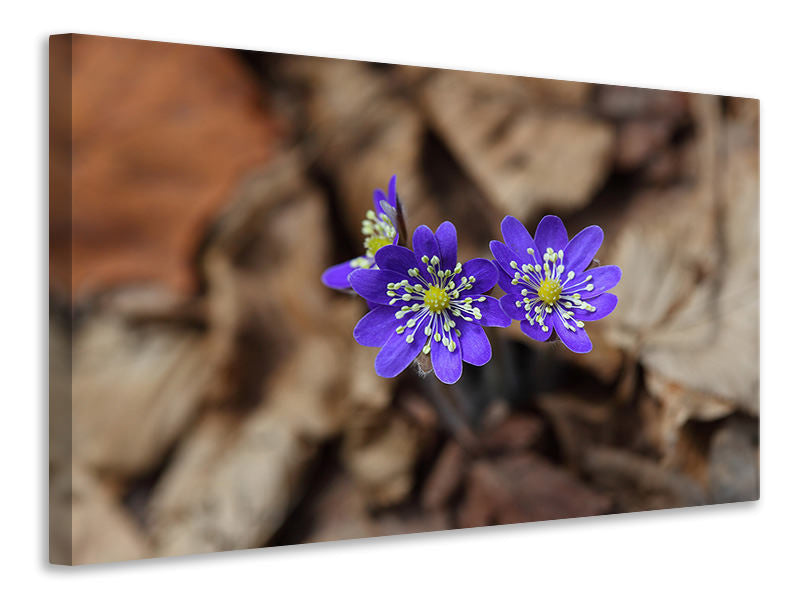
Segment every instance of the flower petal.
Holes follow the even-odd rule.
[[[351,266],[351,259],[342,263],[332,266],[325,270],[321,277],[323,284],[334,289],[349,289],[351,286],[347,278],[351,273],[360,268]]]
[[[569,242],[564,250],[564,262],[565,272],[574,271],[576,274],[582,271],[589,265],[599,249],[603,240],[603,231],[599,226],[593,225],[584,229],[580,232]]]
[[[390,179],[387,188],[387,201],[393,208],[397,208],[396,184],[397,176],[395,173]]]
[[[591,298],[599,295],[614,287],[620,281],[622,273],[621,269],[615,265],[607,265],[585,271],[577,275],[572,285],[564,288],[563,293],[568,294],[579,292],[583,299]],[[592,291],[586,291],[587,284],[592,285]],[[587,276],[591,276],[591,280],[586,282]]]
[[[405,274],[405,278],[409,278],[407,271],[417,266],[415,255],[412,251],[405,247],[393,245],[388,245],[378,250],[375,256],[375,261],[379,268]]]
[[[593,312],[580,309],[571,309],[574,313],[574,319],[582,321],[597,321],[609,315],[617,307],[618,299],[616,295],[610,293],[606,293],[592,299],[588,302],[597,309]]]
[[[566,328],[561,318],[553,317],[552,323],[556,332],[563,343],[572,351],[576,353],[588,353],[592,348],[592,343],[584,328],[576,328],[576,331],[571,331]]]
[[[435,374],[444,383],[451,384],[457,382],[461,375],[463,370],[461,346],[458,337],[452,329],[449,333],[439,331],[444,335],[443,339],[450,339],[451,334],[456,346],[452,352],[441,342],[437,342],[431,338],[431,358]]]
[[[384,345],[387,341],[390,335],[393,334],[400,321],[395,318],[396,309],[391,306],[379,305],[364,316],[359,321],[355,326],[353,334],[356,341],[363,346],[379,347]]]
[[[541,263],[541,254],[537,248],[532,237],[525,226],[517,219],[511,216],[506,216],[501,223],[501,231],[506,244],[510,249],[528,263],[533,263],[533,260],[528,252],[529,248],[534,250],[535,259],[537,263]]]
[[[548,329],[547,331],[543,331],[541,326],[537,324],[532,325],[526,320],[524,320],[520,323],[520,327],[523,333],[535,341],[545,342],[553,335],[554,331],[552,322],[553,320],[553,315],[547,315],[544,322]]]
[[[518,265],[527,264],[529,261],[524,260],[504,244],[494,240],[490,242],[490,250],[495,258],[500,268],[512,278],[516,270],[509,265],[514,260]]]
[[[512,322],[511,318],[503,311],[498,300],[494,297],[477,294],[468,296],[477,299],[481,297],[486,299],[480,302],[473,302],[473,305],[479,307],[481,312],[481,319],[474,321],[481,326],[504,327],[509,326]]]
[[[534,238],[535,243],[541,255],[545,254],[547,248],[551,248],[557,252],[567,246],[569,239],[565,226],[559,217],[552,215],[547,215],[542,219],[537,227]]]
[[[463,265],[463,270],[460,276],[456,275],[454,279],[457,286],[460,285],[461,277],[476,277],[469,292],[477,294],[482,294],[490,290],[496,285],[498,277],[497,268],[493,262],[489,260],[480,258],[476,258],[468,261]]]
[[[380,376],[385,377],[394,377],[398,375],[407,367],[408,367],[420,352],[426,341],[426,337],[419,332],[414,337],[411,343],[406,341],[407,334],[409,333],[405,332],[400,334],[395,333],[390,336],[376,357],[375,362],[376,373]]]
[[[525,310],[521,305],[520,307],[516,306],[516,301],[521,301],[523,297],[521,295],[511,294],[507,294],[500,298],[500,305],[504,312],[511,318],[515,320],[526,321],[526,314]]]
[[[457,261],[457,254],[458,250],[457,239],[457,234],[455,226],[450,221],[444,221],[437,229],[435,235],[441,253],[440,257],[442,261],[442,269],[446,270],[455,268]]]
[[[440,256],[440,251],[438,243],[431,229],[425,225],[421,225],[415,231],[413,235],[413,248],[420,271],[427,280],[433,282],[433,278],[427,271],[428,265],[422,262],[422,257],[426,255],[429,259],[434,256]]]
[[[507,293],[512,294],[516,294],[520,291],[518,287],[511,284],[512,279],[500,266],[496,260],[492,260],[493,263],[497,269],[498,273],[498,286]]]
[[[492,349],[487,336],[482,327],[472,322],[467,322],[462,319],[456,319],[457,328],[461,334],[457,341],[461,347],[462,357],[463,361],[476,366],[481,366],[486,364],[491,359],[492,353]]]
[[[349,280],[352,287],[359,295],[369,301],[384,305],[388,304],[392,299],[387,293],[387,284],[392,283],[396,283],[408,278],[408,276],[394,271],[379,269],[360,269],[353,272],[350,276]]]
[[[375,189],[373,192],[373,202],[376,214],[379,215],[385,212],[381,206],[381,201],[385,201],[387,200],[385,192],[381,189]]]

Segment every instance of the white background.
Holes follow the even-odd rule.
[[[771,3],[625,2],[510,3],[501,1],[445,4],[429,1],[300,3],[162,2],[8,3],[3,10],[0,154],[2,210],[2,382],[0,587],[5,598],[160,598],[186,594],[189,598],[316,597],[570,598],[575,597],[722,598],[797,597],[798,473],[800,418],[797,372],[797,280],[798,174],[800,170],[797,17]],[[46,564],[47,124],[47,35],[78,32],[588,81],[758,97],[762,100],[762,501],[755,503],[515,526],[74,569],[52,567]]]

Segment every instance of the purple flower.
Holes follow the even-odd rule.
[[[602,266],[587,270],[603,240],[603,230],[597,226],[587,227],[570,240],[564,225],[558,217],[550,215],[542,219],[533,238],[519,220],[507,215],[500,225],[505,244],[493,240],[489,245],[499,270],[499,286],[508,293],[500,301],[503,310],[513,319],[520,320],[522,331],[536,341],[547,341],[554,331],[569,349],[577,353],[586,353],[592,349],[592,343],[584,328],[584,322],[599,320],[612,312],[617,304],[617,297],[607,292],[619,282],[622,272],[618,266]]]
[[[462,374],[462,361],[478,366],[486,364],[491,359],[492,351],[483,326],[507,327],[512,321],[502,310],[497,299],[483,294],[495,286],[498,276],[496,267],[489,260],[477,258],[462,264],[457,261],[457,234],[452,222],[443,222],[434,234],[427,226],[419,226],[413,234],[413,251],[397,245],[386,246],[376,253],[377,270],[357,270],[350,275],[350,283],[357,293],[376,306],[358,322],[354,330],[354,338],[360,345],[382,347],[375,360],[376,374],[385,377],[396,377],[421,353],[430,354],[435,374],[443,383],[456,383]]]
[[[396,189],[396,174],[390,178],[386,194],[382,189],[375,189],[373,193],[374,208],[367,211],[366,216],[362,223],[362,233],[364,237],[365,254],[355,258],[333,266],[324,271],[321,279],[323,283],[330,288],[343,290],[351,288],[347,277],[354,271],[360,269],[372,269],[375,264],[375,254],[383,247],[397,243],[398,233],[396,223],[396,210],[397,206]]]

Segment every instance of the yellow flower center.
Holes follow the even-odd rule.
[[[364,245],[366,249],[368,256],[373,256],[383,247],[392,244],[392,239],[386,237],[378,236],[371,236],[365,240]]]
[[[424,304],[432,314],[437,314],[442,312],[450,305],[450,297],[445,291],[445,290],[437,286],[432,286],[424,293]]]
[[[367,257],[374,257],[378,250],[393,243],[396,231],[389,217],[385,214],[376,214],[374,210],[368,210],[365,218],[362,222],[362,233],[365,237],[364,242]]]
[[[538,296],[545,304],[552,305],[556,303],[560,297],[562,291],[562,287],[558,280],[551,279],[545,279],[539,287]]]

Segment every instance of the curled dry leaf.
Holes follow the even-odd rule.
[[[627,221],[613,246],[611,262],[621,265],[624,275],[618,288],[619,308],[604,324],[611,343],[637,356],[645,368],[645,382],[651,392],[667,405],[664,435],[671,436],[689,418],[714,419],[738,409],[757,415],[758,409],[759,286],[758,263],[758,161],[757,135],[723,117],[718,99],[698,96],[692,99],[692,111],[699,131],[695,147],[699,168],[698,180],[639,198],[627,215]]]
[[[468,72],[438,71],[424,80],[421,89],[421,100],[434,128],[500,214],[512,214],[523,221],[546,208],[568,213],[586,205],[605,178],[613,149],[613,128],[605,122],[575,111],[547,113],[535,108],[525,79]]]

